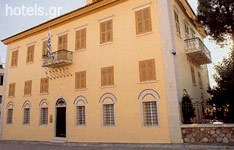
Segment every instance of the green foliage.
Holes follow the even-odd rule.
[[[207,33],[209,35],[218,43],[222,43],[226,41],[227,39],[227,35],[230,35],[234,40],[234,0],[198,0],[198,18],[202,25],[204,26]]]
[[[215,66],[216,73],[214,76],[214,78],[217,84],[218,85],[212,88],[213,89],[209,88],[208,91],[212,96],[211,101],[211,102],[215,104],[217,108],[218,111],[219,109],[219,114],[217,114],[218,119],[226,120],[230,120],[234,121],[234,63],[233,59],[234,55],[234,51],[232,51],[232,53],[228,58],[224,58],[222,62],[216,65]]]

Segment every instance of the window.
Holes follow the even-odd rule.
[[[113,41],[113,27],[112,20],[107,20],[109,21],[101,22],[100,25],[100,42],[101,44],[104,43]]]
[[[76,31],[76,37],[75,46],[75,50],[85,49],[86,47],[86,28]]]
[[[188,39],[190,38],[189,27],[187,23],[184,23],[185,31],[185,38]]]
[[[27,58],[26,63],[28,63],[33,62],[34,58],[34,47],[36,46],[33,45],[31,46],[29,46],[27,52]]]
[[[24,94],[25,95],[31,95],[32,85],[32,80],[28,81],[25,81]]]
[[[157,126],[158,124],[158,114],[157,105],[157,101],[159,98],[159,96],[157,92],[153,90],[149,89],[142,91],[138,98],[141,102],[142,108],[142,121],[144,126]]]
[[[104,104],[103,107],[103,120],[104,118],[103,122],[104,126],[113,126],[115,124],[114,115],[114,104]]]
[[[148,7],[143,9],[142,9],[135,12],[136,28],[136,33],[137,35],[140,34],[152,31],[151,18],[151,16],[150,7]]]
[[[17,84],[13,83],[10,83],[9,86],[9,91],[8,96],[15,96],[15,85]]]
[[[13,102],[9,102],[6,107],[7,109],[7,121],[6,119],[7,124],[12,124],[13,122],[13,106],[14,106]]]
[[[200,72],[198,70],[198,73],[199,85],[201,89],[203,87],[202,82],[202,80]]]
[[[140,82],[149,81],[156,80],[155,67],[155,60],[153,59],[151,59],[149,60],[140,61],[139,64],[139,70],[140,78]]]
[[[196,38],[196,32],[195,34],[194,30],[191,29],[192,37],[192,38]]]
[[[67,34],[63,35],[58,37],[58,50],[67,50],[67,46],[68,42],[67,38]]]
[[[196,80],[194,68],[195,67],[191,66],[191,70],[192,82],[193,85],[196,85]]]
[[[0,95],[0,105],[2,102],[2,95]]]
[[[105,94],[101,97],[100,101],[102,104],[102,109],[103,119],[102,117],[103,125],[106,126],[114,126],[115,124],[115,102],[117,101],[116,97],[113,94],[107,93]]]
[[[13,120],[13,109],[8,109],[7,116],[7,124],[12,124]]]
[[[39,105],[40,107],[40,125],[47,125],[48,123],[48,101],[46,100],[42,100]]]
[[[49,85],[49,79],[47,78],[41,78],[40,89],[40,93],[48,93]]]
[[[157,125],[158,124],[157,113],[157,105],[156,101],[152,101],[154,102],[143,102],[143,106],[144,118],[144,125],[147,126]]]
[[[74,103],[76,106],[76,125],[81,126],[82,126],[86,124],[86,114],[85,116],[86,112],[86,106],[87,102],[86,98],[82,96],[78,96],[75,100]]]
[[[47,55],[47,45],[48,41],[46,40],[47,41],[43,41],[42,46],[42,58],[45,58]]]
[[[11,64],[11,66],[17,66],[18,58],[18,50],[14,50],[16,51],[12,51]]]
[[[2,75],[0,75],[0,86],[4,85],[3,84],[4,76]]]
[[[114,67],[112,66],[110,67],[106,67],[101,69],[101,86],[105,86],[114,85]]]
[[[180,25],[178,13],[174,10],[175,23],[176,27],[176,32],[180,35],[181,34],[180,29]]]
[[[81,71],[83,72],[77,72],[75,76],[75,89],[82,89],[86,88],[86,71]]]
[[[30,122],[30,108],[24,108],[24,119],[23,124],[29,124]]]

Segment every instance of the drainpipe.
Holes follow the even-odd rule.
[[[181,128],[179,100],[180,91],[178,73],[176,61],[176,50],[174,32],[173,20],[172,13],[171,0],[158,0],[157,2],[159,21],[160,34],[162,47],[164,63],[165,73],[166,93],[167,93],[168,115],[169,128],[170,132],[170,137],[171,143],[182,143],[183,141],[182,139]]]

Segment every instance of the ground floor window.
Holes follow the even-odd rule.
[[[150,126],[157,125],[158,123],[157,108],[157,102],[155,101],[151,101],[153,102],[143,102],[143,109],[144,125],[146,126]]]
[[[85,106],[77,106],[77,125],[85,125],[86,121],[85,118]]]
[[[114,104],[104,104],[103,107],[103,122],[104,126],[111,126],[115,125],[114,110]]]
[[[30,108],[24,108],[24,119],[23,124],[29,124],[30,122]]]
[[[7,124],[12,124],[13,120],[13,109],[8,109],[7,116]]]
[[[40,121],[40,125],[47,125],[48,123],[48,108],[41,108]]]

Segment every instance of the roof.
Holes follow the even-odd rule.
[[[88,13],[101,8],[105,6],[109,5],[118,1],[119,1],[123,2],[127,0],[98,0],[94,2],[89,4],[70,12],[48,21],[31,28],[19,33],[2,40],[3,43],[7,45],[8,45],[13,42],[22,38],[24,38],[41,31],[46,30],[49,28],[66,21],[76,17],[81,16]],[[196,16],[194,12],[191,7],[187,1],[188,0],[179,0],[183,6],[185,8],[188,15],[191,19],[196,20]]]

